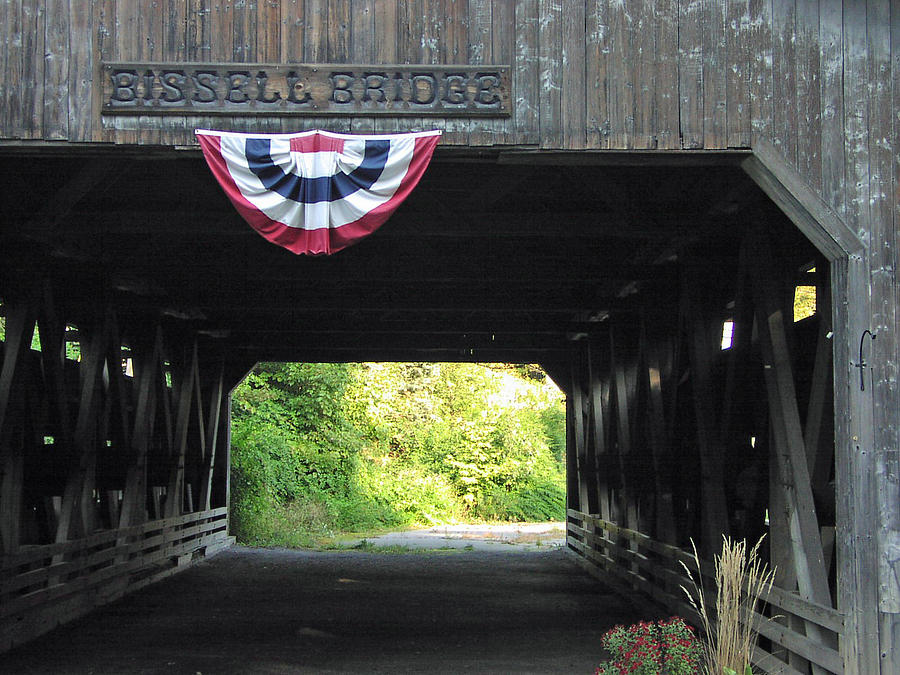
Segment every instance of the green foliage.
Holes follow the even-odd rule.
[[[816,287],[809,285],[799,285],[795,287],[793,310],[793,318],[794,322],[816,315],[817,307]]]
[[[285,545],[304,537],[277,534],[278,528],[299,532],[308,538],[335,532],[452,521],[462,518],[536,520],[564,518],[565,477],[562,462],[565,440],[564,415],[559,391],[538,381],[532,371],[526,379],[509,367],[488,367],[469,364],[404,364],[260,364],[234,392],[232,505],[235,534],[246,543]]]
[[[621,625],[616,626],[602,636],[602,645],[614,658],[610,661],[602,663],[596,670],[597,675],[611,675],[621,673],[634,673],[638,675],[693,675],[700,672],[702,657],[702,645],[691,627],[680,617],[675,616],[666,621],[648,622],[642,621],[627,628]]]

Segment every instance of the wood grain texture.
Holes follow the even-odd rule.
[[[874,447],[878,457],[878,474],[884,476],[896,475],[900,468],[900,449],[898,435],[900,420],[900,395],[898,391],[897,315],[898,289],[895,272],[898,265],[898,242],[894,222],[896,192],[894,174],[898,167],[893,139],[896,112],[890,87],[869,85],[869,212],[872,248],[870,266],[871,273],[872,331],[885,340],[870,343],[871,374],[876,425]],[[896,481],[886,481],[878,487],[878,502],[880,526],[879,581],[881,611],[900,616],[900,562],[897,558],[896,547],[900,539],[900,492]],[[886,0],[869,2],[867,6],[868,82],[877,82],[891,70],[891,3]]]
[[[490,63],[493,58],[493,42],[492,29],[493,23],[492,0],[469,0],[467,16],[468,50],[468,63],[475,64],[481,64]],[[469,145],[476,146],[490,145],[493,141],[490,125],[486,124],[469,125],[467,137]]]
[[[233,54],[230,60],[237,63],[258,61],[257,49],[259,33],[257,4],[257,0],[235,0],[232,6],[232,28],[233,32],[232,45]]]
[[[39,3],[30,2],[21,4],[22,30],[21,73],[22,137],[37,139],[42,138],[43,132],[44,60],[44,30],[43,23],[45,15]],[[15,47],[11,45],[6,50],[7,59],[12,60],[16,52]],[[7,76],[11,75],[13,71],[7,71]],[[14,65],[8,62],[8,67]],[[11,11],[15,8],[10,6]]]
[[[751,26],[749,0],[729,0],[726,9],[726,51],[726,143],[729,148],[750,147],[751,110],[750,101],[750,60]]]
[[[568,149],[584,148],[586,140],[586,109],[584,93],[586,86],[585,49],[584,37],[585,25],[585,10],[583,2],[575,2],[567,5],[561,17],[561,52],[559,56],[562,68],[560,83],[562,93],[560,125],[562,131],[561,146]]]
[[[234,57],[234,9],[232,0],[209,0],[208,28],[209,42],[209,58],[215,61],[231,61]]]
[[[538,3],[539,16],[538,51],[539,75],[540,129],[542,147],[561,147],[560,124],[562,97],[562,78],[560,53],[562,13],[561,3],[543,0]]]
[[[679,65],[679,89],[680,131],[683,147],[687,149],[703,148],[703,131],[705,121],[702,114],[703,106],[703,0],[687,0],[679,3],[679,22],[678,43]]]
[[[846,208],[846,197],[842,190],[844,159],[843,136],[844,132],[843,95],[842,4],[841,0],[819,0],[819,39],[821,77],[820,82],[820,125],[822,174],[820,187],[822,198],[839,214],[844,215]]]
[[[751,121],[751,141],[757,136],[770,139],[773,126],[773,52],[771,19],[772,15],[772,0],[749,0],[749,9],[751,30],[749,37],[749,62]]]
[[[819,31],[819,0],[798,0],[796,6],[795,37],[796,87],[797,95],[797,162],[799,171],[804,175],[808,184],[815,189],[819,189],[822,181],[821,132],[821,79],[820,52],[818,43]]]
[[[29,101],[24,100],[26,83],[32,75],[23,71],[24,60],[31,57],[24,53],[23,42],[26,38],[23,29],[32,29],[32,25],[23,26],[23,11],[22,0],[11,0],[0,5],[0,26],[2,26],[3,52],[0,62],[3,68],[3,84],[0,99],[3,107],[0,113],[0,122],[8,129],[22,129],[27,122],[21,116],[24,112],[23,103],[27,105]],[[26,5],[29,11],[33,11],[32,2]]]
[[[515,22],[516,4],[515,0],[493,0],[492,9],[492,52],[494,63],[513,64],[516,39],[515,30]],[[515,143],[514,123],[512,119],[504,120],[496,118],[490,121],[491,130],[496,144],[509,145]],[[583,44],[583,32],[584,28],[582,23],[581,29],[575,39]],[[583,47],[579,47],[580,51],[583,57]]]
[[[374,32],[379,37],[374,44],[374,62],[386,64],[400,63],[400,51],[398,43],[399,38],[401,10],[398,2],[377,2],[374,9]],[[399,130],[400,120],[386,118],[374,120],[374,130],[379,133],[391,133]]]
[[[654,96],[654,114],[652,131],[655,135],[654,147],[661,150],[681,149],[681,137],[679,127],[678,58],[678,41],[672,37],[678,32],[678,3],[674,0],[659,0],[655,5],[654,22],[656,26],[655,45],[655,61],[656,75],[654,91],[647,92],[647,96]]]
[[[585,19],[585,80],[586,132],[586,148],[601,148],[608,147],[609,128],[609,115],[608,111],[609,97],[608,62],[610,47],[610,30],[607,11],[609,5],[605,2],[586,2]],[[519,58],[524,58],[520,53]]]
[[[607,15],[611,33],[609,58],[607,62],[609,101],[608,105],[609,121],[609,143],[611,148],[628,149],[634,147],[635,63],[633,56],[633,43],[635,36],[634,17],[631,12],[631,4],[621,3],[613,3],[609,6]]]
[[[772,141],[791,165],[796,165],[798,147],[798,103],[795,28],[795,3],[774,1],[772,17],[773,59],[773,91],[774,109]]]
[[[728,71],[727,44],[729,29],[727,25],[727,4],[719,0],[707,0],[702,7],[703,29],[701,42],[702,48],[702,83],[703,147],[709,149],[727,147],[727,114],[728,110],[727,95],[728,90],[727,81],[735,76]]]
[[[513,66],[514,78],[514,100],[516,141],[525,144],[538,144],[540,130],[539,78],[540,68],[539,41],[540,23],[537,11],[539,4],[538,0],[525,0],[515,3],[515,31],[516,35]],[[590,101],[594,94],[589,92],[588,98]]]
[[[69,7],[68,0],[48,0],[45,4],[44,73],[43,100],[43,138],[55,140],[67,140],[69,135],[69,76],[70,58]]]

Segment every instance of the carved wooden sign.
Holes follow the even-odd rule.
[[[433,116],[496,117],[510,115],[510,70],[508,66],[484,65],[345,65],[319,64],[273,65],[269,64],[135,63],[103,63],[102,67],[104,86],[103,115],[133,114],[148,115],[162,114],[221,115],[286,115]]]

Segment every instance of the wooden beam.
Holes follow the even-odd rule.
[[[123,339],[117,316],[112,316],[110,323],[106,357],[108,365],[108,395],[111,405],[108,434],[117,449],[117,454],[123,457],[126,453],[126,448],[130,447],[130,435],[133,428],[132,417],[132,400],[133,388],[131,379],[127,379],[123,370]],[[118,502],[115,509],[118,511]],[[132,367],[134,362],[132,358]]]
[[[58,544],[79,536],[91,534],[92,523],[84,519],[83,501],[93,487],[92,478],[95,470],[97,438],[96,433],[103,386],[102,379],[106,360],[109,316],[94,326],[81,326],[82,341],[81,384],[78,413],[73,438],[73,447],[75,454],[64,492],[55,540]]]
[[[753,157],[745,159],[741,165],[744,170],[815,246],[824,255],[830,260],[862,251],[864,246],[859,238],[831,207],[826,204],[808,185],[805,179],[784,161],[770,142],[757,134],[753,140]]]
[[[199,509],[204,510],[210,509],[214,473],[216,469],[216,455],[219,435],[220,419],[223,407],[224,383],[224,362],[220,362],[213,376],[213,380],[209,389],[209,415],[206,427],[205,444],[203,454],[203,464],[200,476]]]
[[[575,428],[578,423],[578,419],[573,395],[566,395],[566,466],[567,486],[566,493],[567,509],[579,502],[579,485],[578,452],[575,434]]]
[[[663,390],[663,373],[656,345],[649,343],[647,335],[646,316],[641,325],[641,338],[644,366],[642,373],[646,389],[648,434],[653,465],[655,496],[655,537],[665,543],[680,544],[679,535],[674,516],[674,498],[671,486],[671,447],[666,431]]]
[[[773,425],[782,483],[785,487],[786,504],[790,524],[794,561],[800,593],[803,598],[827,606],[833,606],[824,565],[821,540],[812,493],[801,425],[785,328],[785,318],[779,298],[779,290],[773,282],[771,268],[767,263],[772,257],[763,239],[755,239],[754,289],[757,311],[757,324],[764,363],[764,376],[768,393],[770,416]]]
[[[688,326],[690,346],[691,385],[701,469],[701,550],[709,554],[718,550],[723,535],[729,534],[729,521],[724,486],[724,458],[715,409],[717,398],[712,378],[712,359],[718,347],[711,338],[719,324],[718,318],[706,304],[701,304],[697,299],[703,296],[699,279],[691,279],[687,286],[683,301],[686,306],[683,313],[689,320]]]
[[[573,358],[570,364],[570,369],[572,409],[572,420],[576,475],[577,479],[577,498],[578,510],[587,513],[591,513],[591,506],[589,482],[593,480],[591,473],[591,464],[588,460],[585,428],[587,419],[585,408],[585,400],[581,380],[582,374],[580,364],[581,359]],[[576,500],[570,500],[570,506]]]
[[[42,346],[42,363],[47,390],[46,394],[50,401],[57,428],[57,437],[54,444],[59,452],[67,454],[72,452],[73,437],[72,422],[70,415],[69,398],[65,378],[65,341],[66,325],[56,306],[54,290],[49,280],[45,280],[43,287],[43,295],[37,319]]]
[[[130,435],[131,445],[124,492],[120,514],[119,527],[126,527],[142,523],[145,518],[145,507],[147,496],[147,473],[146,460],[153,426],[160,373],[162,346],[161,331],[157,328],[149,341],[135,341],[131,344],[134,365],[136,394],[133,421],[134,427]]]
[[[633,421],[633,406],[635,402],[636,387],[637,355],[635,349],[627,347],[621,326],[614,325],[610,331],[610,349],[612,369],[614,374],[616,417],[616,426],[618,446],[618,466],[620,474],[620,488],[618,496],[618,515],[624,519],[624,526],[637,531],[643,531],[639,506],[640,490],[634,470]],[[633,548],[633,542],[629,542],[628,547]],[[637,568],[632,565],[632,571],[636,572]]]
[[[834,461],[833,413],[832,336],[831,298],[829,277],[825,260],[817,264],[817,277],[816,298],[819,321],[815,357],[808,400],[804,436],[806,453],[813,492],[819,502],[828,501],[833,507],[834,499],[833,489],[828,485]]]
[[[3,346],[3,362],[0,371],[0,432],[4,428],[14,387],[14,383],[23,365],[23,358],[30,346],[35,324],[35,318],[31,300],[25,300],[6,304],[6,336]]]
[[[173,379],[178,385],[175,425],[170,473],[166,498],[165,517],[174,517],[181,514],[184,506],[184,493],[185,459],[187,449],[190,414],[194,404],[194,396],[198,383],[198,350],[195,338],[186,349],[188,353],[187,358],[179,363],[180,373],[173,373]]]
[[[590,390],[590,421],[592,434],[594,483],[597,495],[598,511],[603,519],[607,520],[611,519],[609,478],[607,474],[610,468],[609,459],[609,448],[607,443],[609,411],[609,389],[601,378],[600,365],[597,361],[602,358],[606,350],[593,348],[588,351],[588,378]],[[604,375],[609,376],[607,371]]]

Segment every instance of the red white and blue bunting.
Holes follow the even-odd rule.
[[[208,165],[226,194],[246,221],[265,238],[298,254],[331,254],[356,242],[381,226],[409,194],[424,173],[440,136],[440,131],[384,135],[347,135],[316,130],[293,134],[247,134],[219,131],[195,130]]]

